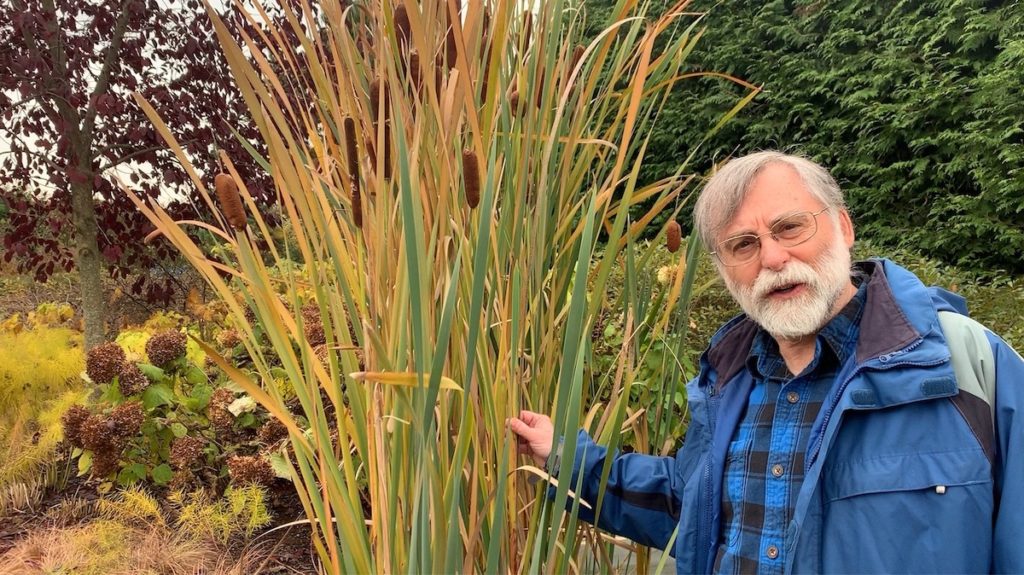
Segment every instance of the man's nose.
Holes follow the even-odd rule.
[[[768,234],[760,238],[760,248],[759,255],[762,268],[766,268],[775,271],[781,270],[790,259],[789,250],[781,245],[778,241]]]

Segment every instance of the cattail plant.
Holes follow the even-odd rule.
[[[671,220],[666,227],[666,248],[671,253],[675,253],[678,251],[681,244],[681,225],[675,220]]]
[[[361,228],[363,223],[362,216],[362,205],[360,191],[360,184],[359,161],[356,140],[355,123],[352,117],[346,117],[344,121],[344,133],[347,164],[350,189],[350,197],[353,222],[356,228]]]
[[[590,366],[591,323],[605,301],[612,267],[648,259],[660,246],[641,243],[642,230],[668,205],[683,205],[689,192],[683,166],[673,176],[642,186],[637,183],[649,141],[645,128],[658,117],[667,95],[687,76],[686,59],[700,34],[683,0],[664,14],[648,14],[649,4],[627,0],[578,57],[584,64],[575,79],[562,78],[584,36],[583,10],[547,0],[530,5],[509,0],[471,2],[457,11],[446,0],[395,3],[366,3],[357,10],[324,4],[324,18],[275,3],[288,17],[278,22],[265,11],[241,10],[236,14],[266,34],[232,38],[214,11],[209,11],[221,44],[264,141],[287,228],[295,232],[287,250],[265,240],[269,224],[256,212],[248,234],[216,236],[219,260],[211,260],[156,203],[135,202],[224,299],[253,366],[245,372],[204,344],[207,355],[286,427],[289,447],[282,451],[308,519],[316,551],[327,573],[414,572],[556,573],[612,566],[606,538],[578,520],[578,507],[601,505],[571,497],[567,472],[548,498],[548,474],[518,456],[504,420],[524,408],[550,413],[565,442],[562,470],[571,469],[577,428],[585,427],[613,448],[628,439],[639,452],[659,451],[669,440],[630,399],[645,348],[636,341],[665,343],[659,370],[645,377],[667,382],[651,405],[671,406],[683,378],[674,336],[684,332],[688,281],[677,281],[658,306],[634,293],[614,315],[631,318],[616,369],[595,373]],[[388,95],[388,123],[376,127],[391,145],[392,178],[360,177],[356,130],[378,120],[363,96],[375,80]],[[214,396],[207,414],[226,434],[230,429],[229,397]],[[307,333],[303,305],[315,301],[322,330]],[[286,400],[273,382],[284,378],[295,396]],[[167,141],[186,167],[189,158],[172,138]],[[154,122],[162,123],[142,97],[136,99]],[[683,417],[667,407],[655,419]],[[484,69],[494,84],[480,91]],[[646,553],[640,551],[637,568],[647,570]],[[545,69],[553,74],[538,91]],[[271,65],[250,56],[257,49]]]
[[[245,213],[236,183],[230,175],[225,173],[220,173],[215,176],[215,190],[223,212],[232,228],[238,231],[244,230],[247,224]]]
[[[480,199],[480,176],[478,160],[474,151],[468,149],[463,151],[462,156],[463,171],[466,203],[472,210],[478,206]]]

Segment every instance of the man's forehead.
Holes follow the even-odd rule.
[[[760,226],[770,226],[783,219],[794,214],[809,211],[816,211],[824,207],[818,199],[806,189],[806,185],[791,187],[779,187],[748,194],[729,219],[722,230],[728,235],[750,231],[754,231]]]

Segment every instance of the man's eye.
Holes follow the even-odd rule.
[[[800,233],[804,227],[804,223],[797,221],[784,221],[776,225],[775,230],[775,235],[792,235]]]
[[[753,249],[757,243],[756,239],[752,238],[737,238],[733,241],[731,250],[735,253],[742,253]]]

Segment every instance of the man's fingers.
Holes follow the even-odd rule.
[[[532,428],[525,422],[517,418],[508,418],[508,427],[519,436],[523,437],[531,432]]]

